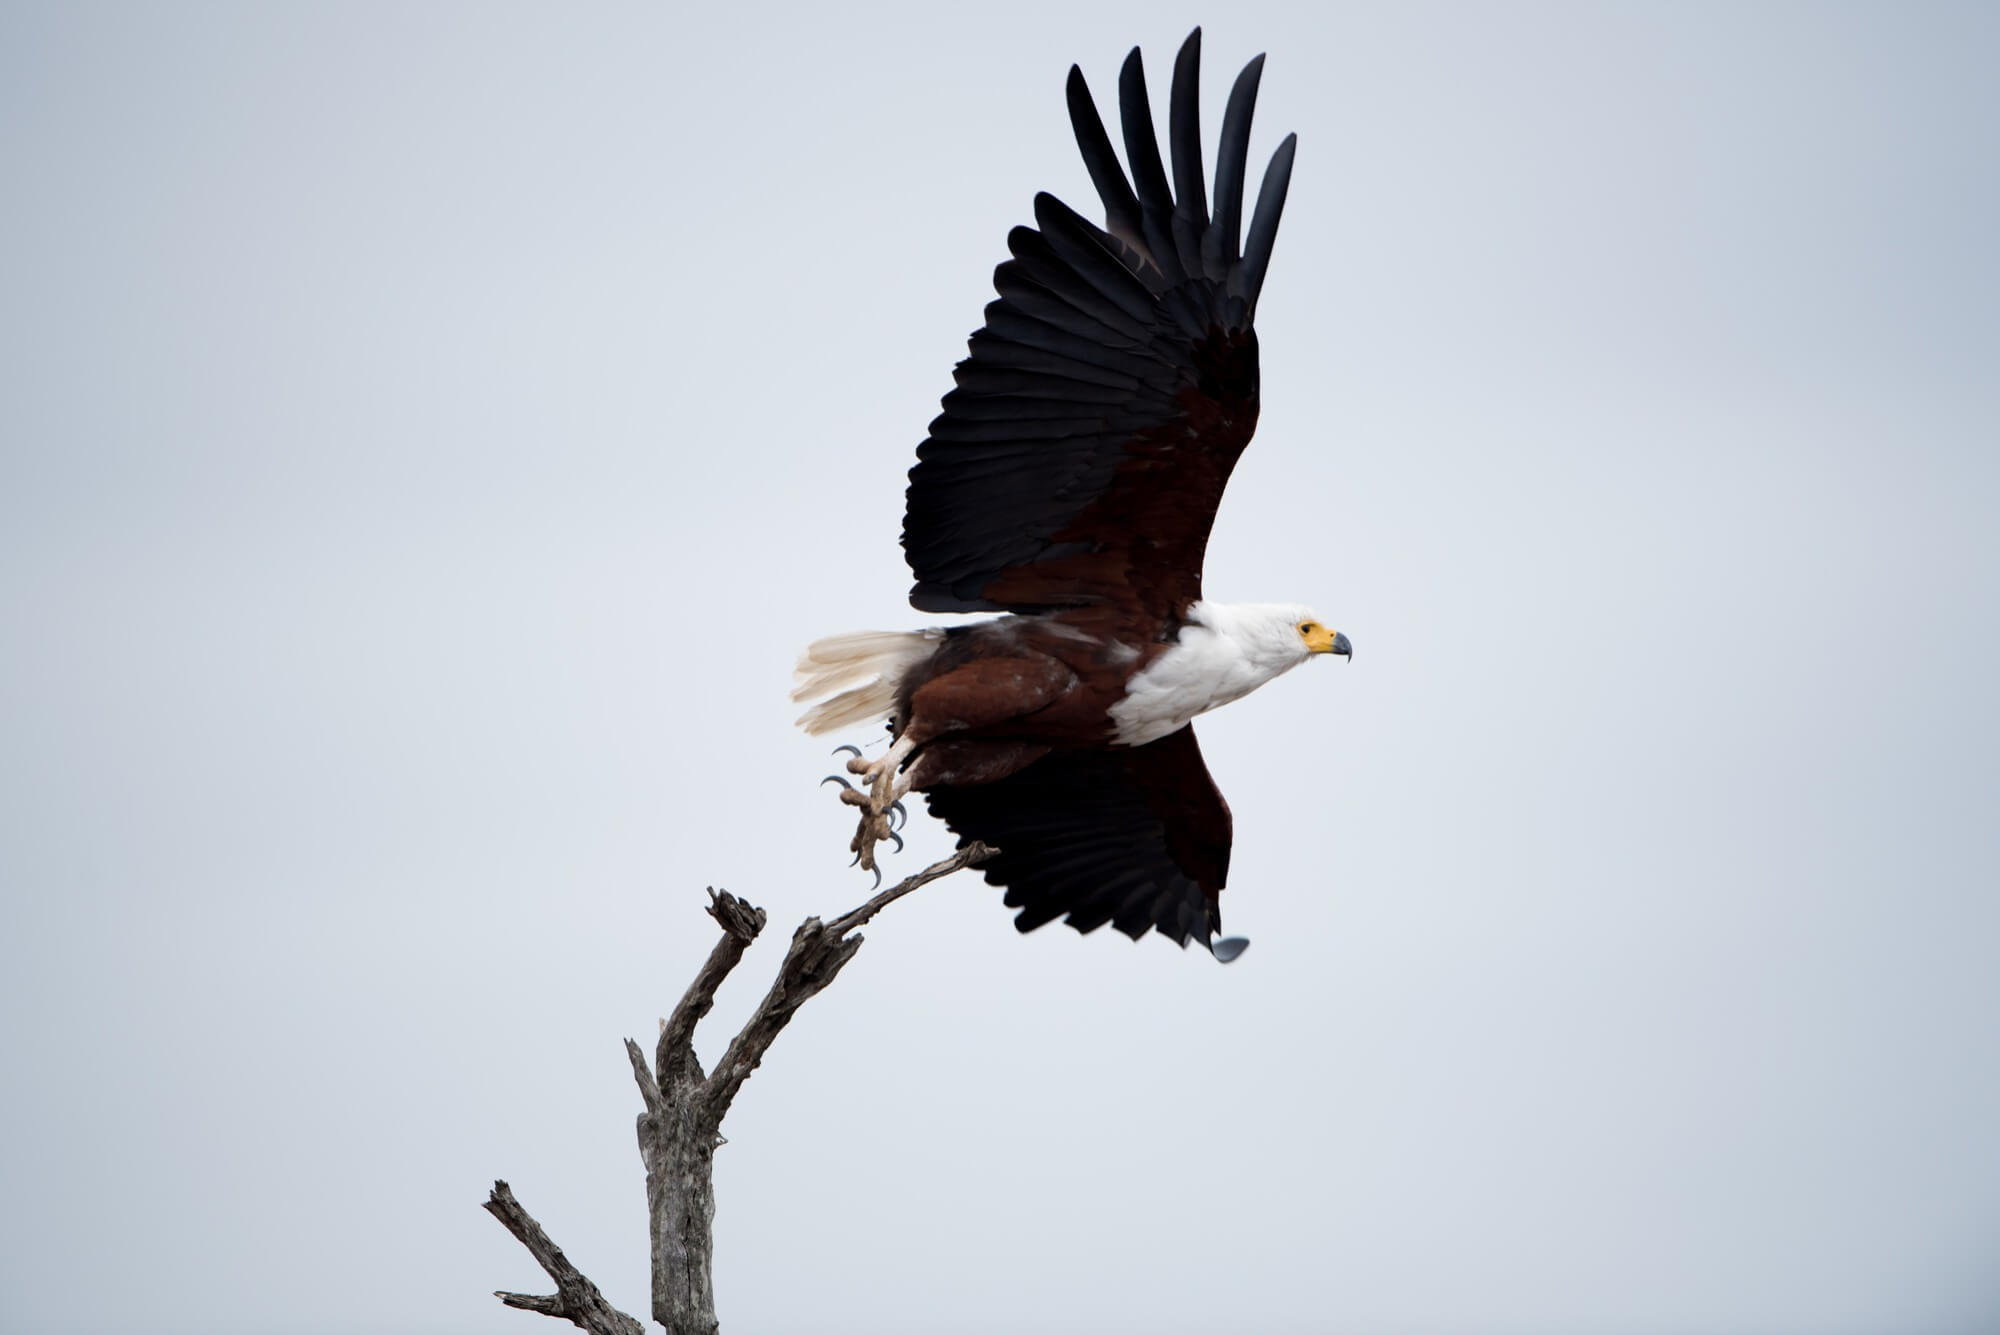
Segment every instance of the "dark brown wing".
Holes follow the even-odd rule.
[[[1205,199],[1197,109],[1199,29],[1182,47],[1174,72],[1169,137],[1177,199],[1160,158],[1138,49],[1125,61],[1120,80],[1121,119],[1136,190],[1120,166],[1080,71],[1072,67],[1067,96],[1077,140],[1105,208],[1108,232],[1044,193],[1034,201],[1038,229],[1016,228],[1008,239],[1013,258],[995,271],[997,292],[910,473],[903,545],[916,580],[910,599],[919,610],[1032,612],[1099,603],[1134,603],[1151,617],[1169,621],[1199,596],[1206,541],[1228,476],[1254,430],[1258,403],[1257,350],[1252,321],[1287,188],[1296,138],[1286,137],[1265,174],[1245,248],[1238,253],[1241,195],[1261,56],[1239,75],[1227,106],[1220,143],[1213,219]]]
[[[1225,884],[1231,844],[1231,817],[1227,806],[1207,772],[1191,727],[1145,746],[1055,751],[1014,774],[991,783],[927,792],[928,808],[961,836],[960,847],[976,839],[1000,850],[983,868],[988,882],[1008,887],[1005,904],[1020,910],[1015,925],[1025,932],[1061,916],[1082,933],[1109,923],[1137,940],[1151,927],[1184,946],[1190,938],[1209,946],[1221,926],[1217,896]]]

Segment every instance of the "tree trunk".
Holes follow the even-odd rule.
[[[667,1090],[664,1110],[641,1114],[638,1120],[639,1145],[646,1169],[646,1185],[652,1247],[652,1315],[672,1335],[718,1335],[712,1281],[713,1164],[716,1135],[701,1125],[688,1091]]]

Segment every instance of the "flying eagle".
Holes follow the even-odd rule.
[[[967,625],[837,636],[814,643],[801,658],[794,700],[821,700],[799,722],[814,734],[886,718],[892,745],[872,763],[853,750],[840,797],[863,810],[851,849],[866,869],[911,790],[966,843],[982,840],[999,851],[984,867],[1025,932],[1061,916],[1081,933],[1108,923],[1137,940],[1151,928],[1183,945],[1196,939],[1226,962],[1247,943],[1217,936],[1231,843],[1230,810],[1205,768],[1190,722],[1317,655],[1352,655],[1348,640],[1297,604],[1222,604],[1201,597],[1203,557],[1219,499],[1258,418],[1257,342],[1252,326],[1293,164],[1295,135],[1284,138],[1266,170],[1246,239],[1238,246],[1248,142],[1263,56],[1238,75],[1223,116],[1211,216],[1199,143],[1199,28],[1180,47],[1172,83],[1168,133],[1173,186],[1158,150],[1139,50],[1128,55],[1118,80],[1128,179],[1078,67],[1068,73],[1067,100],[1076,139],[1107,217],[1100,229],[1046,192],[1035,197],[1036,228],[1015,227],[986,314],[910,472],[902,544],[915,578],[909,601],[921,612],[1004,614]]]

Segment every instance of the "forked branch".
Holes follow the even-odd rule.
[[[870,921],[887,905],[933,881],[989,859],[995,850],[976,842],[956,854],[914,874],[828,924],[810,917],[796,930],[786,958],[770,990],[719,1061],[704,1090],[702,1114],[708,1127],[717,1128],[739,1089],[801,1005],[829,985],[863,944],[864,937],[849,934]]]

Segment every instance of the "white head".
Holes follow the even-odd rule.
[[[1237,645],[1245,657],[1274,676],[1317,655],[1351,656],[1351,647],[1345,636],[1332,630],[1306,606],[1288,603],[1227,604],[1204,601],[1190,609],[1190,619],[1200,622]]]
[[[1126,696],[1109,710],[1120,744],[1142,745],[1171,733],[1202,713],[1242,697],[1313,656],[1352,653],[1347,639],[1326,627],[1310,610],[1296,604],[1227,604],[1202,601],[1191,606],[1177,640],[1127,683]]]

